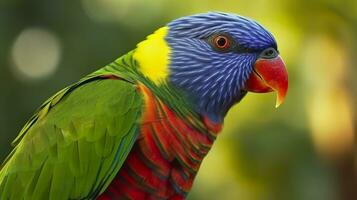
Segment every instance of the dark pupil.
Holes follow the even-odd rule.
[[[226,39],[222,37],[218,39],[217,42],[218,46],[220,47],[224,47],[225,46],[227,41],[226,40]]]

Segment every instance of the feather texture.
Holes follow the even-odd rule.
[[[194,178],[197,173],[203,159],[210,149],[220,129],[220,125],[204,124],[205,120],[191,118],[197,123],[190,123],[182,119],[176,114],[164,103],[159,99],[144,85],[139,85],[140,90],[143,94],[145,101],[145,106],[141,128],[139,137],[123,166],[114,180],[109,186],[107,190],[99,197],[100,200],[111,199],[184,199],[191,188]],[[204,131],[200,128],[206,127]],[[195,126],[200,123],[202,126]]]
[[[94,197],[104,190],[114,177],[123,163],[136,139],[138,132],[138,123],[141,115],[142,103],[142,98],[134,85],[126,81],[118,79],[110,79],[93,75],[61,91],[47,101],[25,126],[15,141],[16,145],[12,153],[8,158],[0,172],[0,199],[78,199]]]
[[[230,108],[244,97],[247,92],[244,88],[246,81],[253,70],[253,66],[262,51],[268,48],[274,48],[277,52],[277,45],[272,35],[255,21],[235,15],[222,13],[207,13],[182,18],[175,20],[149,37],[134,50],[70,86],[60,91],[44,103],[25,125],[13,143],[14,149],[6,159],[0,172],[0,199],[94,199],[98,197],[102,200],[117,199],[184,199],[191,188],[202,161],[208,152],[222,127],[224,117]],[[218,34],[230,35],[235,46],[228,51],[219,51],[213,46],[210,38]]]

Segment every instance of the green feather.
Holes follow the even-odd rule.
[[[44,103],[25,125],[13,142],[14,148],[10,155],[5,159],[3,167],[0,171],[0,199],[94,199],[107,188],[123,164],[133,145],[139,132],[139,126],[144,106],[142,94],[138,90],[138,83],[143,84],[157,97],[172,108],[178,115],[192,123],[198,129],[205,132],[206,130],[198,115],[192,111],[191,107],[177,89],[165,83],[158,86],[144,76],[137,68],[137,62],[132,58],[132,51],[114,62],[82,79],[78,82],[58,92]],[[105,79],[106,76],[116,76],[120,79]]]
[[[101,75],[112,74],[121,77],[130,76],[113,70],[106,70],[102,69],[90,75],[69,87],[62,90],[45,102],[38,111],[23,128],[18,136],[14,141],[15,148],[5,161],[0,173],[0,199],[73,199],[92,198],[104,191],[119,170],[130,151],[137,137],[140,119],[143,107],[143,99],[132,80],[119,79],[115,80],[101,78]]]

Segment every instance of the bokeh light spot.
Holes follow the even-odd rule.
[[[95,21],[104,22],[118,22],[126,25],[135,27],[147,25],[149,24],[162,13],[162,9],[164,8],[165,4],[165,0],[157,0],[153,1],[147,0],[82,0],[82,6],[88,17]],[[132,12],[135,11],[141,11],[139,12]]]
[[[61,51],[59,39],[52,33],[47,30],[40,28],[29,28],[22,31],[16,39],[13,45],[12,49],[11,56],[13,63],[12,68],[15,73],[15,76],[21,79],[38,79],[45,78],[53,74],[57,67],[60,60]]]

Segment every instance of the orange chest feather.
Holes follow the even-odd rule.
[[[145,102],[145,109],[141,123],[140,134],[133,148],[114,181],[103,195],[110,194],[116,197],[125,197],[131,199],[184,199],[191,188],[193,181],[203,159],[210,149],[221,127],[212,123],[203,117],[201,124],[205,127],[205,131],[200,131],[191,124],[189,119],[182,119],[175,114],[170,108],[157,98],[144,86],[140,84],[139,89],[143,93]]]

